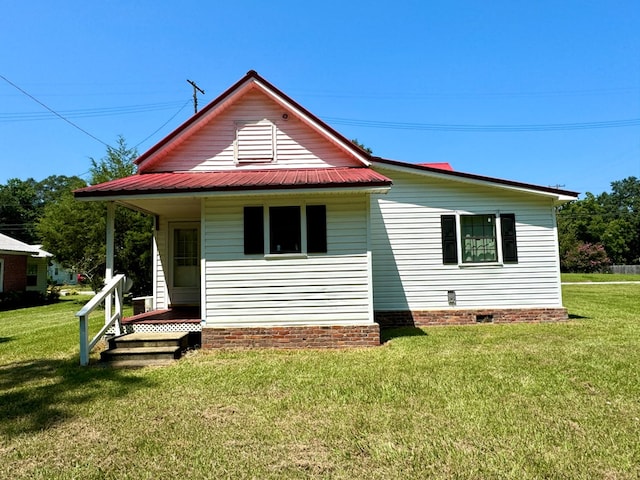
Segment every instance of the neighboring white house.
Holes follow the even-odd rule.
[[[196,305],[201,310],[203,346],[254,345],[320,346],[379,344],[379,325],[400,325],[559,320],[567,317],[561,298],[555,207],[578,196],[573,192],[452,171],[444,164],[410,164],[371,156],[347,139],[252,71],[137,160],[138,174],[75,191],[77,199],[110,201],[154,215],[154,306],[157,310]]]
[[[77,285],[77,273],[72,270],[65,268],[60,264],[54,260],[51,260],[48,269],[48,276],[51,281],[56,285]]]

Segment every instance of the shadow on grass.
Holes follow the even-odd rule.
[[[6,343],[13,340],[13,337],[0,337],[0,343]]]
[[[381,343],[385,343],[394,338],[404,337],[425,336],[429,335],[425,331],[419,328],[415,327],[386,327],[381,329]]]
[[[72,360],[36,360],[0,365],[0,432],[8,436],[12,436],[49,429],[66,421],[72,420],[77,414],[78,406],[94,401],[122,397],[135,390],[152,386],[151,382],[147,379],[125,374],[122,370],[98,367],[81,367],[76,364],[77,358]]]
[[[588,319],[591,317],[587,317],[575,314],[569,314],[568,317],[568,319],[572,320],[575,319]]]

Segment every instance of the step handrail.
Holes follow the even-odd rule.
[[[123,298],[125,282],[125,274],[117,274],[104,286],[102,290],[98,293],[79,311],[75,315],[79,318],[80,336],[80,365],[85,366],[89,364],[89,353],[98,342],[104,335],[109,328],[115,325],[115,330],[117,335],[121,334],[122,327],[121,323],[123,307]],[[105,324],[92,340],[89,342],[88,324],[89,326],[89,315],[103,303],[105,304]],[[115,298],[115,313],[111,316],[111,308],[112,298]]]

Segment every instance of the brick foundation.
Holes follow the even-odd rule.
[[[279,327],[231,327],[227,328],[211,327],[202,327],[202,348],[206,349],[239,347],[244,348],[336,348],[380,346],[380,329],[378,323],[368,325],[346,326],[301,326]]]
[[[560,307],[556,308],[534,308],[512,309],[467,309],[422,310],[414,311],[375,311],[375,321],[382,327],[414,326],[465,325],[480,323],[533,323],[562,321],[567,320],[568,314],[565,308]]]

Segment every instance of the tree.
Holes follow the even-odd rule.
[[[29,244],[39,243],[39,237],[36,226],[44,211],[46,205],[59,199],[62,194],[85,185],[84,181],[78,177],[71,177],[52,175],[39,182],[31,178],[24,180],[15,178],[8,181],[6,185],[0,185],[0,232]]]
[[[51,251],[64,266],[85,274],[91,280],[93,289],[101,288],[106,262],[106,205],[102,202],[77,201],[70,192],[57,201],[47,206],[38,226],[46,250]],[[115,270],[124,274],[133,280],[133,293],[138,294],[148,294],[151,290],[152,260],[152,217],[117,206],[115,220]],[[124,139],[121,135],[117,141],[117,147],[107,147],[106,156],[99,160],[91,159],[91,184],[96,184],[130,175],[135,172],[135,166],[133,162],[137,156],[136,148],[128,148]]]
[[[128,148],[125,140],[122,136],[118,136],[116,147],[107,146],[107,152],[106,156],[99,160],[90,157],[92,166],[90,170],[91,176],[90,184],[94,185],[112,180],[129,176],[135,174],[135,168],[134,161],[138,156],[138,151],[134,148]]]
[[[32,177],[24,181],[15,178],[8,180],[6,185],[0,187],[0,231],[5,234],[24,242],[30,244],[36,243],[37,237],[35,230],[35,224],[39,215],[39,208],[37,196],[37,183]]]
[[[594,244],[579,242],[576,246],[568,250],[561,258],[561,265],[564,271],[579,273],[587,273],[606,272],[610,266],[611,262],[606,253],[604,246],[601,244]]]
[[[54,253],[56,259],[65,267],[84,274],[89,278],[94,289],[101,289],[106,256],[105,240],[106,224],[106,210],[104,204],[93,202],[78,202],[73,196],[72,192],[67,192],[62,197],[46,206],[43,216],[38,225],[38,231],[43,239],[43,249]]]
[[[562,206],[558,210],[558,229],[561,259],[566,258],[568,254],[575,255],[585,245],[601,245],[613,264],[640,264],[640,181],[635,177],[629,177],[620,181],[611,182],[612,193],[603,193],[597,196],[587,193],[585,198]],[[572,268],[573,262],[563,262],[563,269]]]
[[[374,151],[370,148],[361,143],[356,139],[352,139],[351,142],[358,147],[364,151],[370,154],[374,153],[372,152]]]

